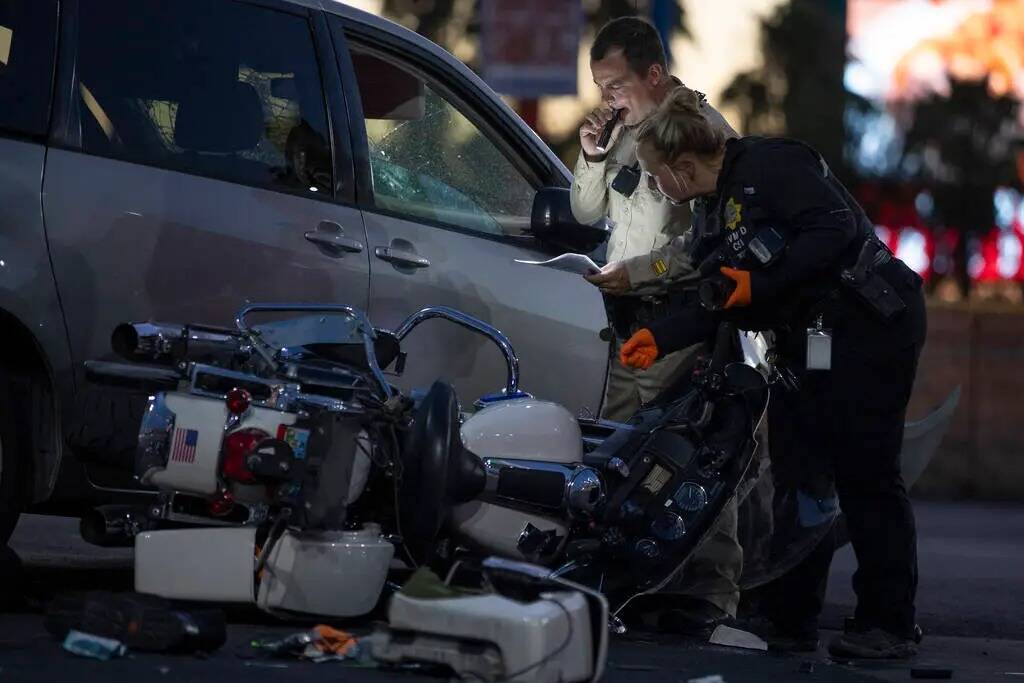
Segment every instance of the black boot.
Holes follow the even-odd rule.
[[[910,635],[902,635],[877,627],[852,621],[847,626],[844,633],[835,637],[829,644],[829,654],[836,659],[908,659],[917,654],[917,645],[921,640],[921,631],[917,626]]]

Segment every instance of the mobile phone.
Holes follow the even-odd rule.
[[[615,109],[611,119],[606,123],[596,144],[596,149],[602,153],[606,152],[616,125],[619,121],[622,115],[623,109]]]

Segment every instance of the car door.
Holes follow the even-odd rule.
[[[352,204],[354,191],[345,119],[329,117],[327,91],[340,103],[338,74],[322,14],[288,3],[217,0],[79,0],[62,39],[63,104],[55,149],[49,151],[45,181],[44,211],[53,262],[75,362],[109,355],[109,335],[116,322],[139,319],[231,325],[236,311],[247,302],[344,302],[360,306],[368,304],[369,266],[361,214]]]
[[[458,94],[471,86],[442,62],[413,62],[414,45],[392,42],[390,49],[350,34],[345,37],[357,86],[348,98],[355,148],[365,145],[368,168],[356,178],[366,178],[370,187],[359,187],[371,259],[370,311],[377,325],[391,326],[425,306],[445,305],[470,313],[508,334],[521,360],[522,388],[538,397],[558,401],[572,410],[600,410],[609,350],[598,334],[607,321],[600,293],[578,275],[515,262],[550,258],[553,253],[527,233],[534,197],[544,178],[530,166],[525,151],[508,143],[508,126],[520,125],[509,111],[503,119],[484,113]],[[505,367],[498,350],[481,337],[442,321],[431,321],[419,327],[402,347],[409,355],[403,382],[406,387],[427,386],[437,377],[453,382],[466,408],[481,395],[499,390],[505,383]]]

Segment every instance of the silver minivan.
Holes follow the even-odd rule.
[[[367,310],[376,325],[387,328],[427,305],[448,305],[479,317],[507,333],[521,356],[523,389],[578,410],[600,411],[609,349],[598,334],[608,323],[600,294],[577,275],[516,263],[598,246],[603,231],[573,224],[566,208],[570,173],[531,130],[470,69],[438,47],[404,28],[330,0],[4,0],[0,5],[0,485],[0,539],[8,536],[21,508],[67,512],[134,487],[121,469],[68,446],[72,432],[100,434],[124,417],[120,401],[91,399],[81,369],[84,360],[109,356],[109,334],[118,321],[148,319],[227,325],[245,302],[344,302]],[[452,381],[469,400],[504,386],[503,358],[480,338],[452,326],[427,322],[409,338],[402,387],[424,386],[439,376]]]

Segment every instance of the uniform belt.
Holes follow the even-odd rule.
[[[687,305],[696,305],[695,293],[669,292],[663,295],[644,297],[609,297],[609,312],[612,326],[619,337],[627,338],[638,330],[674,313]]]
[[[687,305],[695,304],[697,300],[695,292],[668,292],[664,294],[641,298],[637,304],[637,317],[646,317],[653,320],[665,317],[672,314]]]

